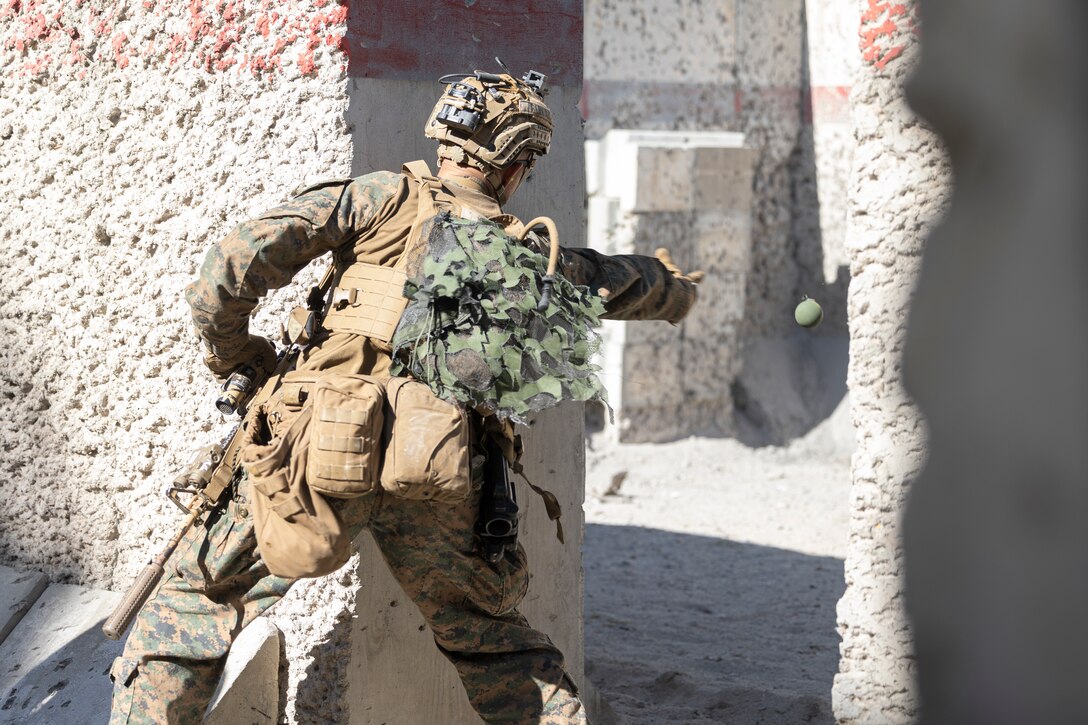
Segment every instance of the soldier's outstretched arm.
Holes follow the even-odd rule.
[[[666,250],[660,248],[654,257],[642,255],[606,255],[587,248],[563,248],[560,257],[560,269],[562,274],[573,283],[586,286],[601,295],[605,304],[605,318],[625,320],[666,320],[675,324],[685,317],[696,300],[696,286],[702,278],[702,272],[685,274],[674,264]]]
[[[379,172],[352,180],[331,181],[306,189],[287,202],[237,227],[208,250],[196,281],[186,287],[186,299],[190,306],[196,331],[206,346],[205,362],[217,375],[249,360],[257,350],[269,345],[268,341],[249,335],[249,316],[261,297],[270,290],[285,286],[297,272],[318,256],[348,244],[371,224],[383,205],[404,186],[401,175]]]

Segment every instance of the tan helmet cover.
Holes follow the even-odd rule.
[[[554,126],[551,113],[540,94],[531,85],[508,74],[490,74],[477,71],[472,75],[461,76],[447,83],[445,90],[428,119],[424,135],[440,142],[438,156],[487,171],[506,166],[522,157],[526,151],[535,156],[547,154]]]

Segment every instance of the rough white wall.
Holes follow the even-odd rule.
[[[851,351],[848,384],[858,445],[852,463],[850,544],[845,566],[847,589],[838,606],[839,631],[842,636],[840,671],[833,689],[834,710],[840,723],[911,723],[916,715],[911,637],[902,599],[903,553],[900,522],[909,485],[923,465],[926,447],[924,423],[902,388],[901,362],[908,308],[918,272],[925,236],[947,202],[949,180],[947,163],[938,140],[906,105],[902,89],[917,57],[919,33],[915,4],[863,0],[860,38],[864,61],[854,86],[851,108],[857,141],[850,187],[851,200],[846,245],[851,261],[849,300]]]
[[[323,0],[195,2],[29,0],[5,3],[0,11],[0,191],[5,268],[0,276],[0,414],[3,443],[0,465],[5,481],[0,517],[0,562],[46,571],[53,579],[118,589],[127,586],[152,549],[160,548],[176,526],[180,513],[159,493],[198,448],[223,434],[226,425],[212,407],[213,384],[200,362],[181,288],[195,276],[206,246],[238,222],[279,203],[304,182],[350,172],[351,141],[344,119],[346,102],[344,58],[337,48],[347,9]],[[338,609],[316,604],[349,596],[321,581],[291,594],[276,619],[287,635],[293,682],[304,672],[308,651]],[[258,314],[257,330],[274,335],[281,311],[297,300],[299,288],[275,296]]]

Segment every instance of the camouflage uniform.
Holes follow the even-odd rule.
[[[402,499],[380,492],[333,504],[353,533],[369,530],[399,584],[418,606],[442,651],[456,667],[473,706],[488,723],[582,723],[586,719],[574,687],[563,670],[563,656],[546,635],[530,627],[516,608],[529,586],[524,552],[521,548],[490,565],[477,554],[474,530],[479,498],[478,486],[468,500],[453,504]],[[242,628],[286,594],[293,580],[271,575],[260,558],[245,497],[245,475],[238,474],[233,500],[192,531],[168,565],[165,580],[140,614],[123,652],[110,671],[115,685],[111,723],[199,722],[215,686],[231,643]],[[289,202],[236,229],[208,252],[198,279],[186,289],[196,326],[211,354],[222,361],[237,356],[247,346],[249,315],[262,295],[285,284],[312,259],[331,251],[343,267],[356,261],[392,266],[403,252],[418,202],[418,191],[403,174],[379,172],[351,180],[331,182],[308,189]],[[680,320],[694,300],[694,286],[651,257],[605,256],[588,249],[567,249],[563,251],[561,272],[573,282],[608,291],[606,317]],[[322,332],[299,358],[298,369],[384,375],[390,366],[389,347],[367,337],[341,332]],[[467,208],[490,218],[503,218],[495,200],[465,179],[444,183],[438,197],[440,205]]]

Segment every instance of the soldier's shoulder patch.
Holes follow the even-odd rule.
[[[291,193],[290,197],[294,198],[304,194],[310,192],[333,186],[345,186],[354,180],[350,178],[336,178],[323,180],[312,184],[302,186],[298,188]]]

